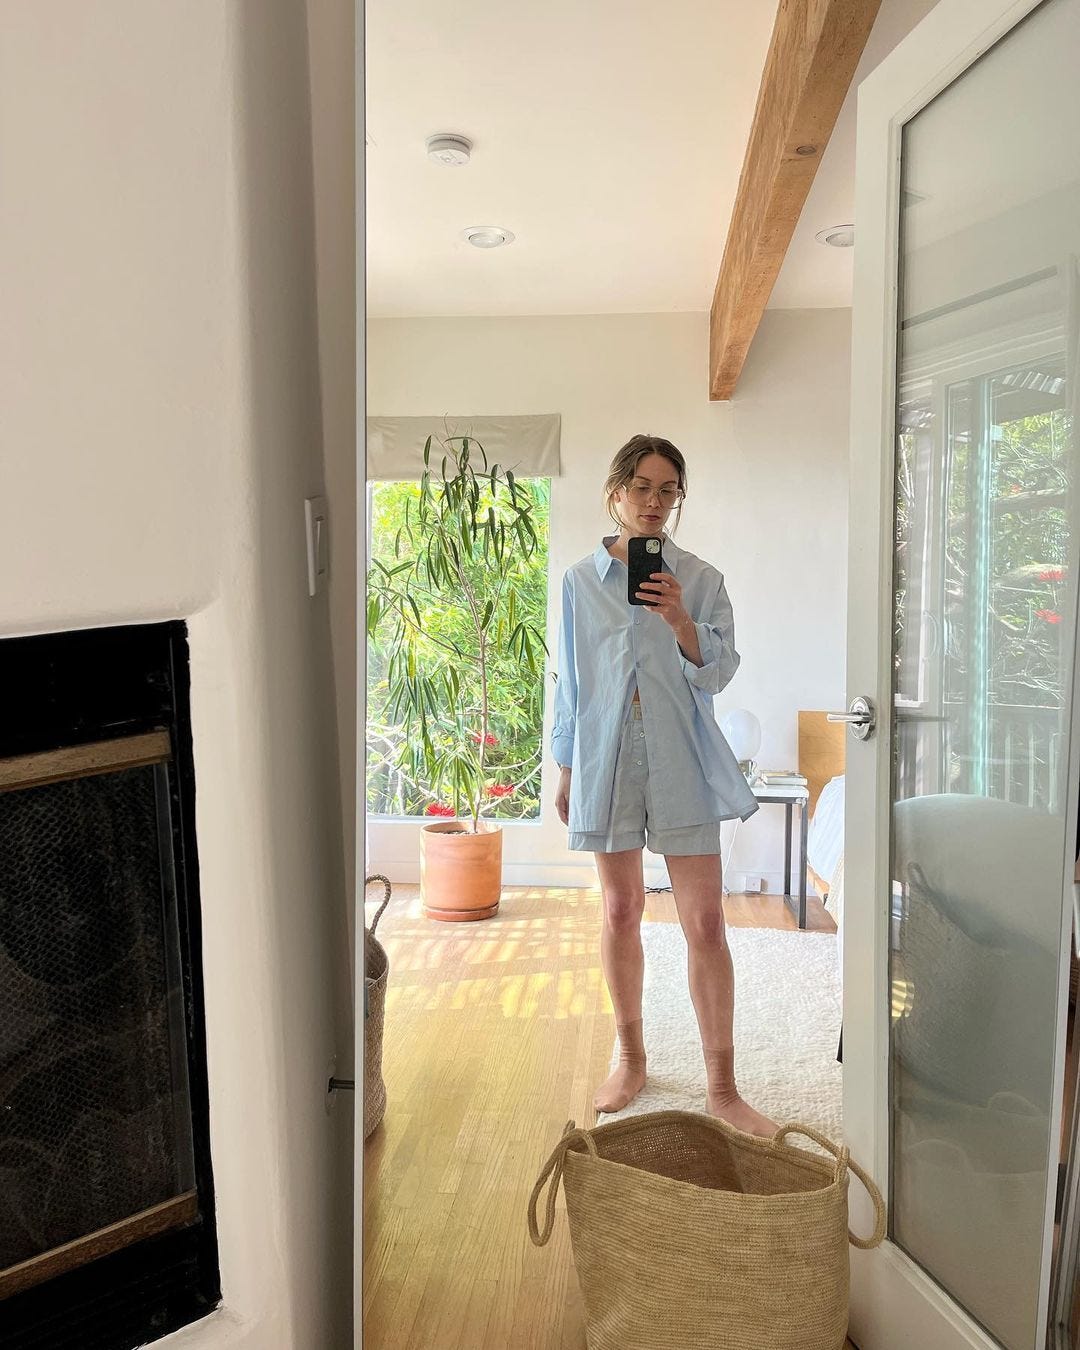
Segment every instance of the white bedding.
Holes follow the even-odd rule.
[[[825,883],[830,883],[843,854],[844,832],[844,776],[840,775],[831,779],[822,790],[808,828],[807,847],[807,859],[811,868]]]

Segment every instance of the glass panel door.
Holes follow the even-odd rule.
[[[895,520],[893,855],[890,907],[891,1041],[891,1238],[1008,1350],[1037,1345],[1045,1296],[1044,1249],[1048,1195],[1061,1152],[1052,1136],[1065,866],[1072,872],[1077,822],[1068,820],[1067,748],[1072,709],[1077,511],[1075,256],[1080,252],[1080,85],[1073,70],[1080,37],[1077,0],[1048,0],[1019,27],[909,122],[904,130]]]

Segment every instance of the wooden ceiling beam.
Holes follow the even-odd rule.
[[[712,305],[710,329],[710,397],[717,401],[731,398],[819,164],[878,11],[880,0],[780,0]]]

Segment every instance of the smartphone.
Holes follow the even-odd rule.
[[[627,540],[628,556],[628,600],[631,605],[652,607],[647,601],[637,598],[636,592],[641,588],[641,583],[650,580],[653,573],[668,570],[664,562],[662,552],[662,538],[657,536],[632,536]]]

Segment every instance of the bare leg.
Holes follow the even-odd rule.
[[[645,897],[640,848],[613,853],[595,853],[603,899],[603,923],[601,941],[602,966],[614,1009],[620,1049],[619,1063],[613,1073],[597,1090],[593,1104],[598,1112],[614,1112],[625,1106],[639,1093],[646,1081],[646,1061],[642,1030],[642,994],[644,963],[640,932]]]
[[[734,1010],[734,971],[723,918],[721,865],[719,856],[703,855],[687,857],[670,856],[666,859],[681,924],[688,943],[689,984],[701,1035],[707,1075],[707,1111],[747,1133],[769,1136],[779,1127],[740,1098],[735,1082],[733,1032]]]

